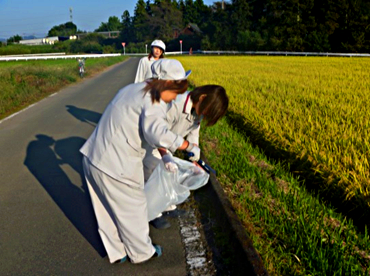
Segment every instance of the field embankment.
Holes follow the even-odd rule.
[[[33,103],[57,91],[62,87],[80,80],[77,60],[42,60],[38,61],[28,61],[0,62],[0,85],[1,89],[0,96],[0,119]],[[92,59],[86,59],[86,71],[85,76],[87,77],[105,69],[109,66],[122,61],[128,57],[119,56],[119,57]]]

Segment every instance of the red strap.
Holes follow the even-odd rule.
[[[186,111],[186,107],[188,103],[189,98],[191,94],[191,91],[187,96],[184,107],[183,112],[184,114]]]

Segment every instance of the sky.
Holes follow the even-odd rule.
[[[137,0],[45,0],[0,0],[0,38],[8,38],[15,35],[26,36],[33,35],[37,37],[41,37],[46,36],[49,30],[53,27],[70,21],[70,8],[72,8],[72,22],[77,26],[78,30],[87,31],[93,31],[99,27],[102,22],[107,22],[110,16],[117,16],[121,21],[121,16],[126,9],[132,17]],[[211,5],[217,0],[202,0],[207,5]]]

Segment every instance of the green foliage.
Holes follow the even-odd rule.
[[[33,46],[18,44],[8,44],[8,45],[1,47],[0,48],[0,55],[15,55],[30,54],[45,53],[62,52],[58,49],[55,49],[54,46],[50,45],[39,45]]]
[[[95,33],[92,33],[85,36],[81,39],[73,41],[70,44],[70,51],[73,53],[102,53],[103,51],[103,46],[104,42],[106,39],[105,37],[99,34]]]
[[[122,26],[122,25],[118,17],[114,16],[110,16],[112,17],[109,17],[108,22],[102,22],[98,29],[95,30],[95,32],[113,31],[117,31],[121,30]]]
[[[151,15],[150,20],[149,29],[151,34],[156,34],[156,37],[160,38],[165,41],[168,41],[173,38],[174,29],[182,29],[183,25],[182,20],[182,14],[178,9],[174,9],[171,3],[172,2],[162,1],[155,5],[151,5]]]
[[[132,26],[134,31],[133,42],[141,41],[145,41],[149,39],[150,36],[148,28],[150,26],[149,21],[149,16],[146,10],[146,5],[144,1],[145,0],[139,0],[136,5],[134,13],[134,17],[132,21]]]
[[[68,84],[79,81],[78,61],[72,59],[60,60],[25,61],[7,62],[0,63],[0,85],[1,89],[0,98],[0,119],[35,102],[51,94]],[[123,61],[127,57],[120,56],[118,57],[90,59],[86,59],[86,74],[91,75],[102,70],[111,65]]]
[[[55,26],[49,30],[48,35],[49,37],[58,36],[68,36],[75,35],[77,31],[77,26],[72,22],[66,22],[68,23],[57,25],[59,26]]]
[[[8,44],[17,43],[21,40],[24,39],[19,35],[15,35],[11,37],[7,40],[7,42]]]
[[[104,45],[102,48],[102,52],[105,54],[111,53],[115,53],[117,52],[116,48],[112,45]]]
[[[167,43],[167,51],[180,51],[180,42],[178,41],[182,40],[182,51],[189,51],[191,48],[194,52],[196,50],[200,50],[201,48],[201,44],[202,40],[201,36],[195,35],[187,35],[181,34],[178,38],[171,40]]]
[[[122,42],[126,42],[130,41],[133,37],[133,33],[132,20],[128,11],[126,10],[125,10],[121,17],[122,19],[122,24],[121,29],[120,38]]]
[[[255,32],[246,30],[247,31],[239,31],[238,35],[237,36],[237,40],[238,50],[247,51],[259,51],[264,49],[266,43],[266,39],[262,38],[261,34],[259,32]]]
[[[240,115],[239,120],[244,123],[244,129],[248,129],[255,143],[266,150],[271,157],[284,161],[291,166],[292,172],[306,179],[309,184],[344,213],[359,221],[370,221],[370,161],[369,157],[370,137],[368,130],[370,126],[369,111],[367,104],[370,100],[370,81],[369,60],[365,58],[291,57],[227,57],[211,58],[199,57],[178,57],[185,67],[194,70],[190,79],[198,85],[213,83],[221,83],[227,91],[231,102],[230,111]]]
[[[366,228],[362,234],[351,221],[335,211],[332,207],[322,203],[321,199],[307,192],[300,181],[285,170],[282,164],[270,161],[259,149],[253,146],[244,132],[244,126],[238,124],[231,112],[214,126],[202,129],[200,145],[210,164],[217,172],[218,178],[246,230],[270,275],[315,275],[319,276],[336,275],[369,275],[370,269],[370,245],[369,234]]]
[[[138,0],[132,17],[127,10],[123,12],[121,19],[115,16],[109,17],[108,22],[102,22],[97,31],[112,31],[120,30],[119,39],[79,43],[69,48],[74,52],[100,52],[104,50],[96,45],[98,42],[102,47],[110,44],[112,48],[121,49],[121,42],[126,42],[127,49],[131,48],[133,53],[146,48],[141,45],[149,44],[155,39],[162,39],[168,46],[169,51],[178,49],[177,43],[180,38],[184,40],[183,48],[185,52],[189,48],[211,50],[280,51],[333,52],[370,52],[370,2],[363,0],[354,1],[342,0],[337,1],[331,0],[316,1],[312,0],[261,0],[257,1],[239,0],[226,1],[223,8],[221,0],[214,2],[212,6],[206,6],[202,0]],[[66,36],[75,35],[77,28],[71,21],[54,27],[49,32],[48,36]],[[190,23],[197,25],[201,31],[192,36],[184,37],[186,28]],[[17,41],[20,37],[13,37],[9,40]]]

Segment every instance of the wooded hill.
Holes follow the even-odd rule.
[[[134,44],[150,43],[153,39],[158,38],[166,42],[169,50],[179,50],[179,39],[183,40],[183,50],[194,49],[213,50],[272,51],[303,51],[326,52],[370,52],[370,2],[362,0],[249,0],[236,0],[221,2],[216,2],[211,6],[206,6],[202,0],[160,0],[150,1],[138,0],[132,17],[126,9],[122,16],[120,40],[126,42],[128,46]]]

